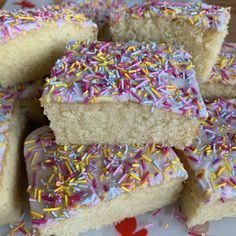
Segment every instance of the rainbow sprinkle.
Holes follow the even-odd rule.
[[[187,174],[173,150],[156,144],[136,145],[65,145],[57,145],[53,132],[46,126],[35,131],[26,139],[24,152],[27,168],[29,183],[28,191],[30,195],[31,213],[34,225],[44,224],[53,220],[58,220],[72,216],[78,213],[80,208],[85,207],[91,207],[96,205],[103,201],[110,201],[122,193],[129,192],[141,187],[153,186],[161,184],[171,179],[176,178],[187,179]]]
[[[189,54],[180,48],[154,43],[141,44],[133,42],[125,43],[99,42],[92,42],[86,41],[79,43],[75,41],[70,43],[67,47],[64,57],[57,61],[51,72],[51,78],[47,81],[42,100],[43,103],[54,101],[60,103],[90,103],[120,101],[119,102],[131,101],[156,108],[163,109],[195,118],[205,118],[207,115],[205,105],[199,92],[198,85],[196,81],[194,67],[191,62]]]
[[[94,24],[90,21],[87,21],[84,15],[80,14],[78,9],[74,7],[69,7],[57,5],[52,6],[45,6],[41,9],[14,10],[12,11],[0,10],[0,37],[2,40],[4,42],[15,37],[18,34],[32,30],[41,28],[45,23],[56,24],[59,28],[66,22],[78,22],[83,23],[85,27],[89,24]]]
[[[221,200],[236,198],[236,99],[228,100],[218,99],[218,100],[207,105],[209,116],[207,120],[203,121],[199,129],[200,131],[199,137],[197,138],[192,146],[185,148],[185,152],[190,166],[195,173],[198,183],[202,191],[206,192],[206,197],[209,202],[212,199],[223,199]]]
[[[210,5],[203,3],[180,3],[164,1],[163,2],[155,0],[150,0],[152,1],[145,2],[141,4],[137,4],[129,8],[118,9],[115,13],[111,15],[112,21],[118,21],[124,16],[130,16],[134,19],[139,19],[150,18],[156,15],[161,17],[165,17],[167,19],[171,21],[179,20],[184,21],[191,25],[198,27],[209,28],[219,31],[224,31],[226,23],[227,23],[230,16],[229,12],[229,8],[225,8],[218,6],[214,5]]]
[[[227,43],[225,42],[222,47],[221,52],[219,55],[216,63],[212,70],[212,72],[209,78],[212,82],[219,81],[227,85],[235,85],[236,83],[236,43]]]

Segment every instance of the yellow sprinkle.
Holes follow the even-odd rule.
[[[225,170],[225,166],[220,167],[217,171],[216,174],[217,177],[221,175],[224,171]]]
[[[123,186],[120,188],[127,192],[129,192],[131,191],[127,188]]]
[[[139,16],[135,14],[132,14],[132,18],[135,19],[139,19]]]
[[[22,222],[22,223],[18,225],[18,226],[13,229],[14,232],[16,232],[25,225],[25,222]]]
[[[37,196],[38,194],[38,202],[41,202],[41,196],[42,190],[39,189],[38,192]]]
[[[191,24],[194,25],[194,22],[192,18],[190,18],[188,19]]]
[[[65,164],[67,168],[71,175],[72,172],[73,174],[73,172],[67,160],[65,163]]]
[[[188,70],[192,68],[193,66],[191,62],[186,68]]]
[[[30,20],[34,21],[35,19],[35,18],[28,16],[24,16],[16,15],[15,18],[20,19],[26,20]]]
[[[46,212],[57,211],[62,209],[62,207],[56,207],[54,208],[44,208],[43,211]]]
[[[37,195],[38,189],[35,189],[34,192],[34,199],[38,198],[37,197]]]
[[[172,91],[176,90],[176,87],[173,85],[168,85],[166,86],[167,90]]]
[[[137,164],[132,164],[132,167],[139,167],[141,165]]]
[[[53,84],[48,93],[49,96],[52,92],[53,92],[55,87],[54,86]]]
[[[147,76],[149,73],[147,69],[142,68],[141,71]]]
[[[48,181],[48,183],[50,183],[54,177],[55,175],[56,174],[52,173]]]
[[[93,177],[89,171],[87,174],[90,179],[93,179]]]
[[[202,109],[202,107],[198,99],[196,102],[197,103],[197,107],[200,109]]]
[[[211,176],[210,180],[213,181],[216,179],[216,174],[213,172],[211,175]]]
[[[32,217],[41,218],[45,217],[43,215],[43,214],[38,213],[34,211],[32,211],[30,212]]]
[[[231,167],[229,163],[227,158],[225,157],[224,156],[224,161],[226,166],[229,171],[231,171]]]
[[[64,83],[59,83],[61,84],[56,84],[55,87],[58,88],[63,87],[67,87],[68,85]]]
[[[126,78],[131,79],[131,78],[128,73],[124,73],[124,74]]]
[[[59,94],[57,97],[57,102],[60,103],[61,103],[62,99],[62,98]]]
[[[128,73],[132,74],[138,71],[136,70],[130,70]]]
[[[77,149],[78,154],[80,151],[81,151],[84,146],[85,145],[80,145]]]
[[[64,196],[65,200],[65,204],[67,208],[68,206],[68,195],[66,195]]]
[[[151,91],[159,98],[161,98],[161,96],[159,92],[154,89],[156,88],[151,88]]]
[[[28,140],[30,141],[25,141],[24,144],[30,144],[35,143],[35,140]]]
[[[216,185],[215,188],[216,189],[223,187],[227,184],[225,183],[221,183],[223,184]]]
[[[149,162],[153,161],[145,155],[142,155],[142,158]]]
[[[38,152],[35,152],[33,155],[33,156],[31,160],[31,166],[35,165],[34,164],[34,161],[37,156],[38,156]]]
[[[135,179],[139,181],[141,181],[141,179],[137,176],[135,174],[131,173],[130,176],[131,176]]]
[[[171,164],[172,162],[171,167],[174,171],[175,172],[176,172],[176,168],[174,162],[172,160]]]
[[[133,46],[129,46],[127,49],[128,53],[130,51],[135,51],[135,47]]]

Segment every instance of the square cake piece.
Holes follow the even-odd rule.
[[[50,125],[55,134],[57,143],[62,144],[71,143],[75,144],[108,143],[130,144],[139,143],[159,143],[165,146],[175,146],[181,148],[189,144],[196,137],[200,120],[206,118],[207,114],[195,77],[195,72],[188,53],[181,49],[163,44],[150,43],[142,44],[134,42],[124,43],[100,42],[91,42],[85,41],[81,43],[76,42],[69,44],[64,56],[56,64],[52,70],[51,77],[46,84],[41,101],[45,112],[51,123]]]
[[[207,80],[212,68],[215,63],[224,39],[227,34],[227,26],[230,18],[229,9],[203,3],[176,3],[165,1],[149,1],[141,4],[137,4],[129,8],[122,8],[112,14],[110,23],[112,36],[115,41],[126,41],[133,40],[141,42],[146,41],[153,41],[159,43],[166,43],[184,45],[184,49],[192,55],[194,64],[196,69],[197,80],[202,82]]]
[[[209,78],[209,82],[201,83],[200,84],[200,88],[202,96],[207,99],[212,100],[219,98],[219,97],[224,98],[232,98],[236,97],[236,43],[229,43],[225,42],[222,47],[221,51],[219,55],[216,63]]]
[[[77,40],[96,39],[97,35],[97,26],[82,15],[79,12],[76,8],[59,6],[55,5],[56,6],[48,6],[41,9],[19,10],[10,11],[4,10],[0,10],[0,57],[2,57],[0,71],[0,84],[4,87],[11,86],[15,84],[24,83],[33,79],[37,80],[50,73],[50,69],[53,65],[58,57],[62,56],[65,46],[69,40]]]
[[[19,104],[16,103],[16,98],[15,94],[10,91],[6,89],[0,88],[0,200],[0,223],[1,225],[9,223],[16,223],[19,219],[26,205],[26,185],[24,175],[25,173],[22,148],[23,143],[22,141],[24,133],[25,125],[25,117],[23,112],[19,108]]]
[[[185,148],[184,154],[181,159],[183,160],[186,170],[188,171],[189,177],[184,187],[183,196],[181,200],[181,206],[184,213],[187,217],[187,224],[190,228],[195,225],[202,224],[208,221],[220,219],[224,217],[231,217],[236,216],[236,130],[236,99],[230,100],[224,100],[220,99],[207,106],[209,114],[207,121],[201,123],[199,136],[195,141],[193,145]]]
[[[49,127],[45,126],[30,134],[26,140],[24,151],[28,175],[31,212],[33,225],[39,232],[41,236],[57,235],[70,236],[92,229],[96,229],[114,223],[118,222],[124,218],[130,217],[150,211],[172,203],[176,201],[182,188],[182,183],[187,177],[187,173],[184,169],[177,156],[171,148],[167,148],[156,144],[136,145],[100,145],[96,144],[88,145],[60,145],[56,144],[53,132]]]

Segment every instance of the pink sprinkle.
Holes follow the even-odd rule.
[[[152,215],[153,217],[159,214],[161,210],[162,209],[157,209],[155,212],[154,211]]]

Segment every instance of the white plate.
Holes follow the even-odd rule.
[[[196,235],[190,233],[178,215],[177,206],[171,206],[162,209],[157,215],[153,216],[153,212],[138,216],[132,219],[132,223],[136,221],[137,225],[136,229],[134,230],[132,234],[120,234],[116,229],[114,225],[95,231],[91,231],[80,235],[83,236],[119,236],[117,235],[126,236],[184,236],[190,235],[197,236],[202,234],[194,234]],[[232,218],[228,219],[224,219],[219,221],[210,222],[207,232],[203,232],[202,235],[211,236],[236,236],[236,218]],[[46,4],[50,4],[54,1],[50,0],[8,0],[3,8],[10,9],[20,9],[22,6],[14,4],[17,3],[22,3],[23,5],[27,5],[27,2],[33,3],[37,7]],[[7,235],[10,231],[10,226],[0,226],[0,236]],[[123,227],[130,230],[131,225],[124,222]],[[30,220],[28,214],[27,213],[25,219],[28,223]],[[147,233],[142,233],[138,234],[136,233],[140,231],[144,232],[143,228],[147,230]],[[141,1],[136,1],[127,1],[130,5],[134,2],[139,2]],[[19,233],[15,235],[23,235]]]

